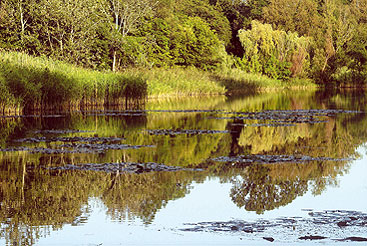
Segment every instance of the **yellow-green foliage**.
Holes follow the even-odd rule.
[[[120,99],[125,98],[143,98],[146,94],[146,82],[140,78],[130,76],[118,73],[106,72],[100,72],[78,67],[62,62],[43,57],[33,57],[22,53],[10,52],[0,52],[0,89],[2,102],[7,102],[0,104],[2,111],[8,108],[14,107],[13,103],[23,108],[30,109],[41,109],[59,107],[70,107],[94,105],[114,104],[119,103]]]
[[[33,57],[22,53],[10,52],[0,52],[0,109],[2,113],[18,111],[25,109],[37,110],[42,109],[59,109],[94,106],[111,105],[116,106],[127,103],[126,99],[142,99],[147,96],[154,97],[225,94],[253,92],[271,88],[281,89],[295,86],[312,86],[311,82],[304,80],[299,80],[297,84],[269,78],[263,75],[247,73],[239,69],[223,69],[216,71],[203,71],[196,68],[173,68],[129,69],[122,73],[104,72],[95,71],[74,66],[70,64],[43,57]]]
[[[285,80],[289,78],[290,75],[294,76],[304,76],[309,67],[309,56],[308,51],[311,43],[311,39],[307,37],[300,37],[297,33],[287,32],[280,30],[275,30],[268,24],[263,24],[257,21],[252,21],[252,27],[249,31],[243,29],[239,31],[239,38],[244,49],[243,65],[248,70],[252,72],[259,72],[271,77]]]
[[[310,80],[302,79],[293,79],[287,82],[271,78],[264,75],[246,72],[240,69],[229,69],[223,68],[217,71],[203,71],[192,67],[190,68],[174,68],[166,69],[162,68],[142,69],[132,69],[125,71],[126,74],[137,77],[140,77],[147,81],[148,91],[149,97],[180,96],[227,94],[240,93],[245,94],[259,91],[290,88],[296,88],[304,87],[311,88],[316,86]]]
[[[224,94],[226,91],[225,87],[221,85],[211,78],[211,73],[194,68],[173,68],[169,69],[157,68],[147,69],[129,70],[125,73],[140,77],[147,81],[148,87],[148,95],[152,97],[161,96],[177,96],[211,94]]]

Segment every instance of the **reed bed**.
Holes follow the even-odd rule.
[[[259,74],[248,73],[239,69],[224,69],[219,72],[213,74],[212,78],[225,87],[227,91],[227,94],[245,94],[257,92],[268,91],[272,91],[292,89],[311,89],[317,87],[315,83],[308,79],[299,79],[293,78],[289,81],[285,81],[273,79],[263,75]]]
[[[249,74],[237,69],[223,69],[216,71],[205,71],[190,67],[186,68],[175,67],[171,68],[138,68],[128,69],[120,73],[108,72],[101,72],[77,67],[67,63],[50,59],[45,57],[34,57],[18,52],[6,52],[0,51],[0,114],[19,114],[25,111],[38,111],[53,110],[51,111],[108,107],[113,108],[139,108],[144,103],[147,96],[151,98],[174,96],[178,97],[187,96],[245,94],[269,90],[275,90],[293,88],[305,88],[316,87],[310,80],[300,80],[287,82],[276,80],[257,74]]]
[[[256,92],[289,89],[306,89],[317,87],[311,80],[293,79],[287,82],[269,78],[263,75],[257,74],[250,74],[238,69],[223,69],[216,71],[205,71],[194,68],[176,68],[167,69],[163,68],[139,69],[128,69],[123,73],[142,78],[147,81],[148,89],[148,97],[153,98],[171,96],[187,96],[218,95],[247,94]]]
[[[216,80],[211,79],[211,73],[194,68],[191,67],[187,68],[173,67],[175,68],[169,68],[133,69],[129,69],[125,71],[125,74],[129,74],[131,76],[136,76],[142,78],[147,81],[148,89],[148,97],[158,97],[177,96],[177,97],[184,96],[211,95],[226,94],[226,88],[215,81]]]
[[[147,92],[147,84],[142,78],[127,74],[108,72],[101,72],[77,67],[67,63],[54,60],[44,57],[33,57],[22,53],[12,52],[0,52],[0,113],[19,113],[25,111],[63,110],[105,106],[117,107],[121,106],[125,107],[129,104],[145,100]]]

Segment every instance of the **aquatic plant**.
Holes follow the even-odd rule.
[[[119,73],[95,71],[74,66],[67,63],[54,60],[44,57],[33,57],[22,53],[10,52],[0,52],[0,86],[1,98],[0,108],[2,112],[11,112],[23,110],[27,111],[42,110],[56,110],[85,107],[108,106],[110,105],[126,107],[129,103],[141,100],[145,98],[147,90],[146,82],[141,78],[132,75]]]

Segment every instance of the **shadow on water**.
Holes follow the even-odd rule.
[[[171,102],[167,103],[157,102],[146,105],[148,110],[120,110],[77,112],[56,117],[21,117],[0,119],[0,183],[0,235],[9,245],[15,244],[34,245],[40,237],[47,237],[51,231],[61,229],[65,224],[78,225],[88,220],[88,198],[99,197],[107,208],[107,215],[117,221],[140,219],[147,225],[154,222],[156,213],[173,200],[185,197],[190,191],[192,182],[203,182],[209,177],[218,177],[222,182],[232,184],[229,194],[232,201],[237,207],[260,214],[291,203],[311,189],[313,195],[320,195],[329,186],[337,186],[337,176],[346,173],[350,167],[351,159],[358,158],[356,148],[367,141],[365,105],[366,96],[360,93],[289,93],[268,93],[240,98],[205,100],[198,98],[179,103]],[[128,166],[132,163],[140,165],[155,163],[148,168],[164,165],[179,168],[169,172],[155,170],[127,173],[120,168],[111,172],[93,167],[103,164]],[[126,146],[152,146],[148,148],[112,148],[111,145]],[[55,150],[59,152],[31,152],[36,148]],[[71,149],[87,149],[89,152],[70,152]]]

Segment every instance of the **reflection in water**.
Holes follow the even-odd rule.
[[[175,103],[174,99],[167,102],[157,101],[147,105],[148,111],[133,113],[110,112],[106,115],[100,112],[76,113],[59,117],[0,118],[0,149],[20,147],[54,149],[72,139],[71,145],[87,146],[98,144],[103,145],[105,140],[111,138],[119,139],[122,144],[156,146],[152,148],[132,149],[116,149],[83,153],[70,153],[61,149],[56,153],[31,153],[27,151],[0,152],[0,235],[9,245],[16,244],[33,245],[41,237],[47,237],[52,230],[60,230],[65,224],[78,225],[88,220],[88,198],[99,197],[107,208],[107,213],[114,221],[122,221],[140,219],[147,225],[154,222],[155,215],[171,201],[188,195],[192,182],[204,182],[208,177],[219,177],[222,181],[231,183],[230,197],[237,206],[260,214],[291,203],[310,189],[314,195],[319,195],[329,186],[337,186],[337,176],[346,173],[350,167],[350,161],[313,161],[305,163],[244,164],[234,166],[230,163],[212,161],[216,157],[233,157],[241,155],[286,155],[339,158],[358,157],[355,148],[367,141],[367,121],[364,113],[340,113],[322,116],[322,121],[312,124],[305,122],[296,122],[291,126],[274,126],[265,118],[241,118],[230,112],[261,112],[267,110],[330,109],[365,110],[364,104],[355,102],[367,102],[363,94],[293,93],[267,94],[243,98],[224,98],[192,99]],[[137,174],[53,170],[49,167],[62,167],[68,164],[76,165],[91,163],[119,163],[125,162],[146,163],[153,162],[167,165],[206,169],[202,171],[157,172]],[[173,130],[183,134],[148,134],[163,130]],[[81,145],[79,140],[93,141]],[[13,141],[22,139],[28,141]]]
[[[231,138],[230,151],[229,156],[236,156],[244,154],[244,147],[239,144],[239,140],[243,129],[244,129],[244,120],[242,119],[234,119],[233,122],[229,123],[228,122],[227,129],[228,127],[230,132]]]

